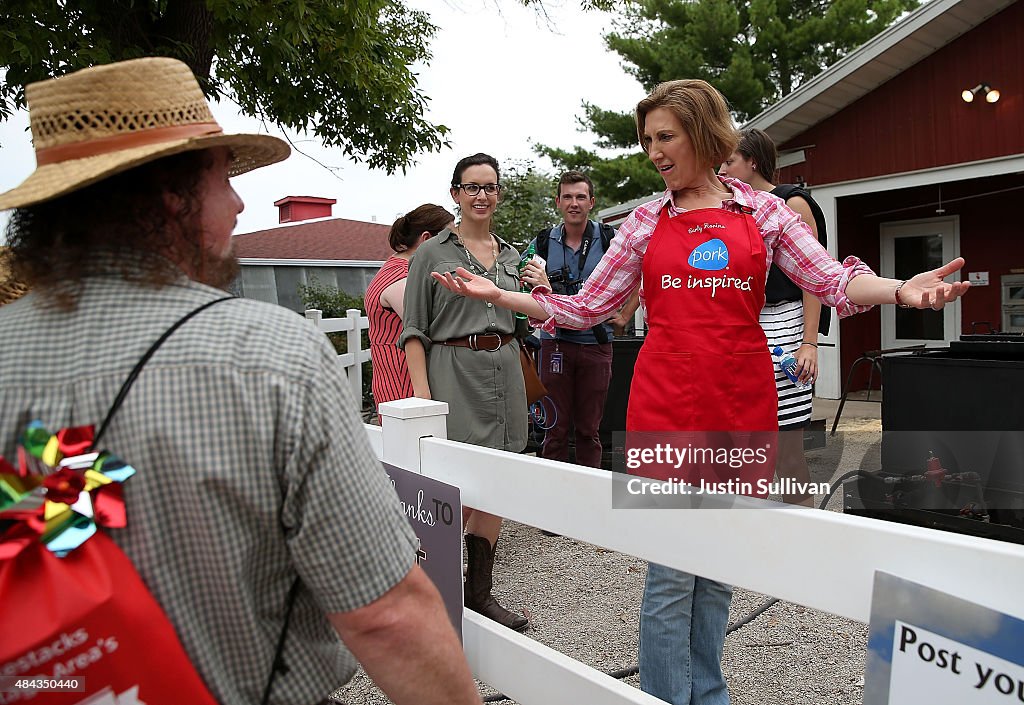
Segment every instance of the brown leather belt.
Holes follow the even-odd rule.
[[[477,351],[481,350],[489,352],[494,352],[514,339],[514,335],[510,334],[486,333],[474,334],[465,337],[440,341],[437,344],[460,347],[466,347],[472,350]]]

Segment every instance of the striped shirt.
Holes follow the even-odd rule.
[[[840,264],[822,247],[803,220],[780,199],[768,193],[754,190],[742,181],[719,176],[723,184],[732,190],[734,196],[723,201],[721,207],[734,213],[749,207],[767,248],[767,264],[774,262],[800,287],[836,309],[840,318],[870,309],[850,301],[845,294],[849,281],[859,275],[872,273],[871,269],[856,257],[848,257]],[[684,212],[674,205],[671,191],[667,190],[661,197],[636,207],[619,228],[617,236],[579,294],[572,296],[553,295],[546,287],[534,288],[533,296],[550,316],[546,321],[531,321],[532,325],[553,333],[556,326],[585,329],[605,320],[621,307],[642,277],[642,262],[662,210],[667,207],[671,217]]]
[[[283,623],[287,592],[297,576],[300,585],[282,657],[289,670],[276,678],[271,703],[317,704],[352,675],[357,665],[326,619],[326,613],[351,611],[376,600],[407,575],[415,560],[415,540],[388,479],[373,456],[336,355],[325,336],[291,311],[257,301],[240,299],[223,302],[197,315],[176,331],[146,364],[101,443],[138,469],[124,487],[128,526],[110,531],[169,618],[191,660],[216,699],[224,705],[259,703]],[[69,312],[41,305],[36,292],[0,309],[0,456],[15,458],[15,441],[27,422],[38,418],[49,429],[100,423],[130,370],[150,344],[185,313],[224,292],[186,280],[157,289],[132,284],[113,274],[88,276],[77,309]]]
[[[389,401],[411,397],[414,393],[404,351],[396,345],[403,328],[403,320],[394,310],[385,308],[381,303],[380,296],[387,287],[408,277],[409,260],[392,256],[382,266],[368,286],[364,300],[369,323],[369,338],[372,364],[372,394],[376,405]]]

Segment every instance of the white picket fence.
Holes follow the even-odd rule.
[[[407,399],[381,404],[382,426],[365,428],[380,460],[459,487],[465,505],[613,550],[863,622],[868,622],[875,571],[883,571],[1024,619],[1024,546],[832,512],[808,510],[743,498],[759,508],[681,510],[612,508],[612,473],[445,440],[447,404],[423,399]],[[613,704],[662,702],[566,656],[468,611],[464,618],[465,652],[476,676],[524,705],[570,702]]]
[[[381,404],[382,426],[364,426],[379,460],[460,487],[464,505],[613,550],[865,623],[869,618],[875,571],[886,572],[1024,619],[1024,546],[827,511],[806,510],[745,498],[755,509],[654,510],[612,508],[612,473],[447,440],[447,403],[421,399],[407,399]],[[554,702],[579,702],[597,705],[657,705],[661,701],[529,638],[466,610],[463,623],[465,653],[476,676],[524,705],[544,705]],[[307,311],[307,316],[325,330],[349,331],[350,350],[358,350],[358,334],[365,324],[358,311],[348,311],[348,318],[327,322]],[[357,360],[367,360],[361,351],[351,354],[349,376],[360,384]]]
[[[347,309],[345,318],[335,318],[323,319],[321,310],[311,309],[304,312],[305,318],[324,333],[346,332],[347,338],[347,352],[338,356],[346,372],[349,384],[358,408],[361,409],[362,397],[362,363],[372,360],[370,350],[361,348],[361,332],[369,328],[368,318],[357,309]]]

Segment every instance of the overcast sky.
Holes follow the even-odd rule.
[[[605,49],[603,35],[611,26],[610,14],[580,11],[578,0],[544,0],[553,28],[533,10],[520,7],[515,0],[411,0],[410,5],[428,11],[439,29],[430,46],[434,55],[428,66],[418,67],[421,88],[430,99],[428,119],[449,126],[452,149],[421,156],[406,174],[389,175],[347,162],[339,149],[326,150],[316,141],[293,135],[296,145],[323,163],[342,167],[339,179],[311,160],[294,153],[287,161],[235,178],[235,185],[246,204],[235,232],[248,232],[277,225],[277,211],[272,202],[289,194],[335,198],[334,216],[385,223],[426,201],[450,206],[447,188],[456,160],[482,150],[502,160],[531,158],[547,169],[550,165],[538,160],[530,148],[531,141],[568,148],[578,144],[591,147],[594,135],[578,132],[577,120],[583,99],[608,109],[631,110],[644,95],[641,85],[623,71],[618,56]],[[35,166],[27,131],[27,115],[23,113],[0,125],[0,192],[16,186]],[[239,116],[230,103],[214,106],[215,115],[227,132],[265,131],[257,121]]]

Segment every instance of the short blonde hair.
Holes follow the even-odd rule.
[[[677,117],[690,138],[697,158],[705,166],[712,168],[728,159],[735,150],[739,141],[739,134],[735,127],[725,99],[718,90],[705,81],[697,79],[684,79],[661,83],[645,98],[638,103],[636,110],[637,135],[642,148],[647,151],[644,141],[644,130],[648,113],[659,108],[667,109]]]

